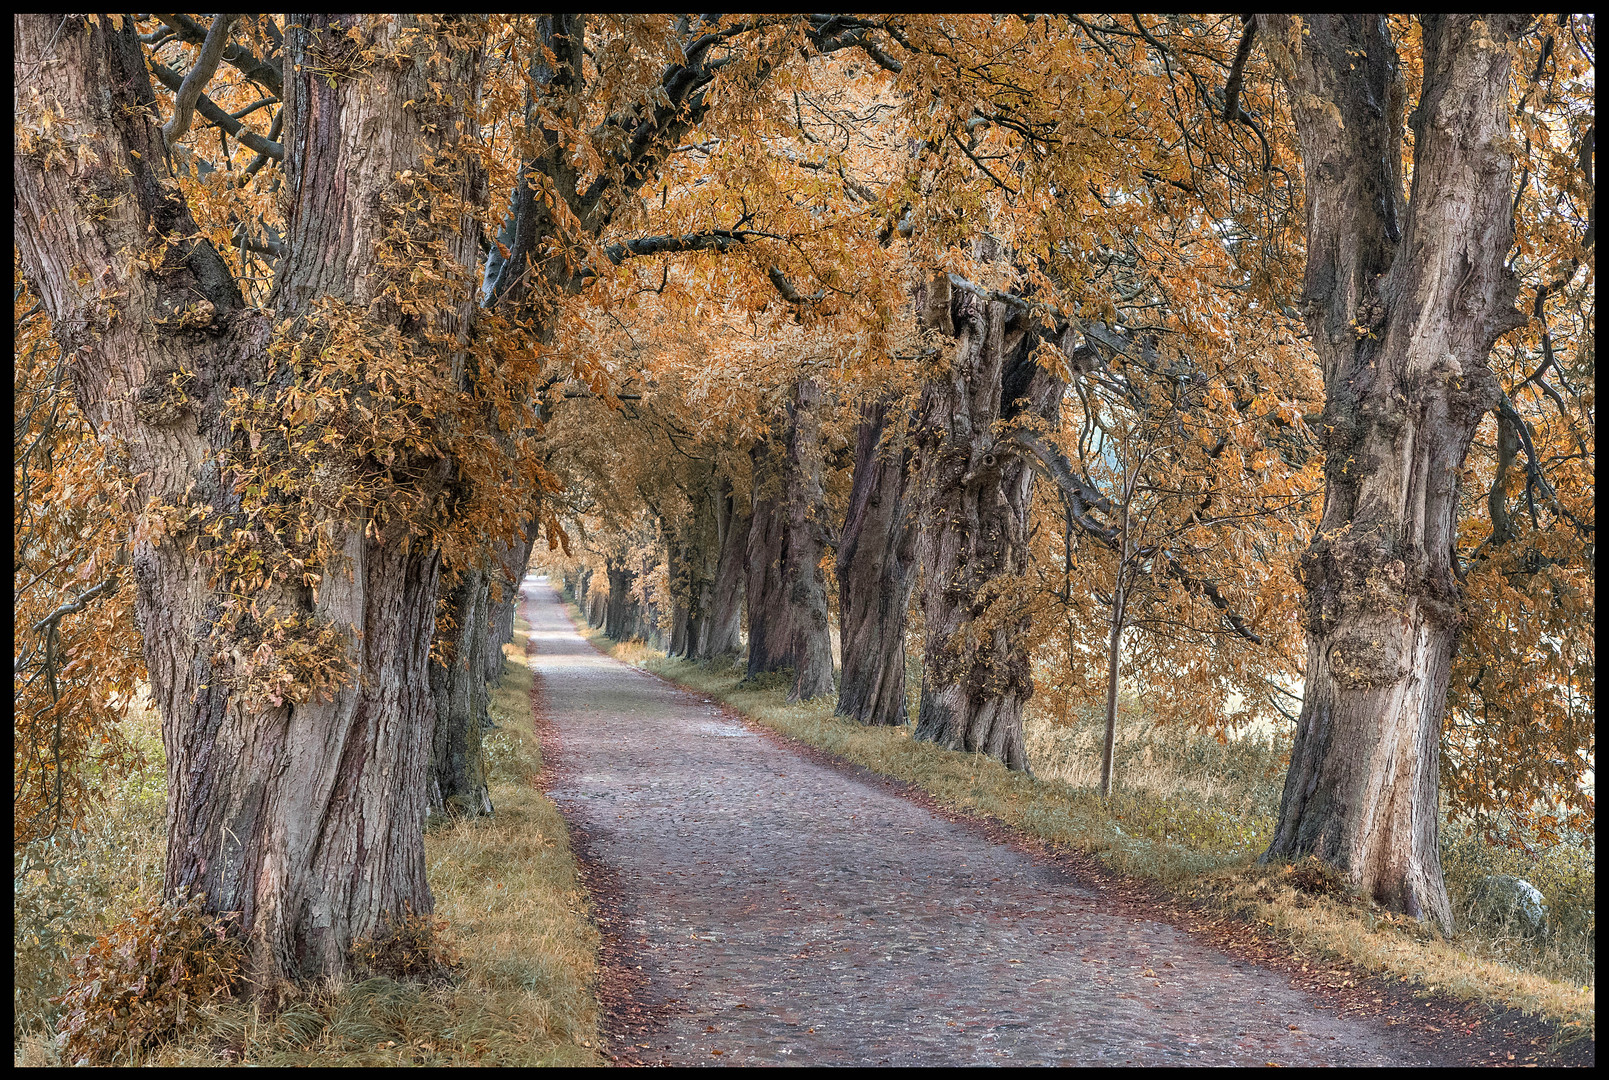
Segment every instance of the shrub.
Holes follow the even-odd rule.
[[[66,1011],[60,1034],[63,1063],[96,1064],[109,1062],[126,1050],[146,1049],[174,1033],[199,1008],[232,996],[244,953],[237,938],[229,936],[227,922],[202,911],[200,896],[143,905],[97,940],[76,962],[77,979],[59,1001]]]
[[[95,942],[95,935],[90,931],[99,920],[111,891],[107,882],[69,837],[49,837],[14,849],[14,1039],[29,1033],[47,1034],[52,1031],[60,1008],[54,1003],[64,991],[71,972],[73,957]]]

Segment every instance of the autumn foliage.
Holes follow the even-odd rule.
[[[203,1009],[233,996],[243,955],[238,938],[230,939],[228,922],[206,914],[199,898],[145,905],[105,933],[78,960],[78,981],[59,1003],[67,1010],[61,1024],[63,1061],[72,1064],[109,1064],[124,1054],[154,1045]]]
[[[118,71],[117,110],[19,75],[15,102],[19,196],[61,202],[47,214],[20,198],[15,266],[15,839],[20,844],[81,823],[101,781],[131,760],[116,719],[147,679],[165,719],[170,761],[243,772],[173,792],[170,892],[220,872],[198,852],[236,818],[270,833],[284,823],[242,808],[289,756],[332,792],[337,768],[372,769],[361,811],[319,790],[267,800],[353,816],[283,830],[313,837],[294,883],[241,894],[334,897],[335,923],[285,913],[258,965],[350,967],[355,942],[433,970],[419,837],[433,724],[451,725],[473,774],[488,678],[468,658],[499,655],[498,627],[530,550],[545,545],[573,593],[613,634],[661,639],[694,659],[731,657],[740,596],[747,639],[786,643],[756,675],[791,668],[798,697],[832,693],[841,578],[876,582],[913,662],[910,688],[972,711],[919,729],[942,745],[997,752],[1022,768],[1021,708],[1067,717],[1136,700],[1149,718],[1219,735],[1298,722],[1322,618],[1309,607],[1326,501],[1350,465],[1334,403],[1352,391],[1319,362],[1310,251],[1314,103],[1291,96],[1307,23],[1281,38],[1238,16],[620,15],[386,17],[70,16],[75,76]],[[1488,254],[1519,282],[1514,321],[1485,360],[1499,386],[1463,463],[1450,560],[1457,632],[1440,745],[1442,805],[1513,845],[1591,835],[1594,806],[1594,289],[1591,17],[1547,15],[1475,42],[1511,60],[1514,250]],[[1391,106],[1406,108],[1441,75],[1421,21],[1397,16],[1368,28],[1391,45]],[[837,564],[852,514],[880,522],[873,570]],[[334,881],[357,853],[394,876],[367,907]],[[80,1001],[83,1054],[112,1039],[107,998]],[[1363,348],[1391,314],[1372,298],[1359,301],[1342,343]],[[191,915],[147,915],[126,940],[197,933]],[[1388,178],[1414,176],[1413,141],[1394,131]],[[135,609],[168,620],[142,654]],[[390,847],[345,841],[379,815]],[[1019,736],[968,730],[986,711]],[[233,973],[208,968],[198,1001]],[[907,678],[899,648],[878,678]]]

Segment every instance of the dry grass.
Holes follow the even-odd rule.
[[[330,1065],[601,1065],[596,997],[597,937],[569,848],[567,829],[555,806],[533,784],[542,764],[530,709],[531,674],[523,659],[528,626],[518,622],[504,678],[493,696],[492,716],[500,728],[488,738],[494,816],[435,827],[426,836],[428,871],[438,916],[445,918],[461,961],[456,984],[435,989],[383,979],[318,987],[274,1012],[237,1002],[215,1010],[179,1039],[131,1064],[174,1065],[252,1064],[308,1067]],[[85,848],[86,878],[101,874],[115,893],[159,887],[162,825],[159,742],[153,818],[147,801],[113,798],[106,824],[109,835],[126,837],[136,852],[155,853],[138,867],[120,866],[113,846]],[[16,1064],[54,1064],[53,1017],[30,988],[31,1013],[22,1017],[23,980],[19,969]],[[101,902],[92,916],[102,921],[123,905]],[[60,965],[42,981],[64,985],[67,969]],[[73,887],[88,896],[102,887],[94,880]],[[127,825],[135,813],[144,814],[137,829]]]
[[[870,729],[832,717],[831,702],[787,705],[785,678],[743,684],[740,669],[671,660],[640,645],[618,646],[576,620],[598,647],[726,703],[768,727],[883,774],[915,784],[950,806],[995,819],[1061,847],[1096,856],[1117,872],[1153,879],[1177,894],[1196,899],[1280,931],[1304,955],[1334,959],[1461,998],[1496,1002],[1550,1018],[1570,1029],[1592,1033],[1595,1015],[1592,857],[1554,853],[1570,866],[1556,875],[1574,883],[1564,905],[1553,892],[1556,919],[1567,906],[1579,916],[1547,942],[1517,940],[1510,930],[1474,924],[1452,941],[1354,898],[1317,896],[1292,888],[1289,869],[1255,865],[1273,826],[1289,745],[1267,737],[1218,743],[1215,739],[1131,722],[1121,730],[1115,755],[1117,780],[1112,799],[1104,803],[1095,791],[1097,721],[1093,716],[1066,727],[1031,718],[1026,737],[1035,777],[1010,772],[997,762],[912,741],[909,729]],[[1484,873],[1510,872],[1501,851],[1451,832],[1448,885],[1458,904]],[[1539,876],[1534,861],[1526,869],[1533,881]]]

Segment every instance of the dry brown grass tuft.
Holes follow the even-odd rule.
[[[434,828],[426,836],[428,871],[438,918],[446,920],[459,962],[452,985],[434,987],[382,978],[316,987],[270,1011],[250,1002],[215,1007],[178,1039],[127,1064],[195,1066],[241,1064],[313,1067],[340,1065],[600,1065],[596,984],[598,942],[568,843],[568,831],[555,806],[534,785],[542,764],[530,709],[531,673],[523,661],[528,628],[521,620],[508,654],[507,673],[493,696],[492,715],[499,727],[487,740],[495,815]],[[15,1064],[56,1064],[52,1016],[42,1016],[17,1038]],[[151,826],[160,841],[160,810]]]
[[[1301,954],[1334,959],[1460,998],[1501,1003],[1590,1033],[1594,1030],[1593,937],[1590,909],[1583,927],[1549,946],[1501,955],[1478,925],[1449,942],[1421,926],[1345,895],[1313,868],[1257,867],[1273,824],[1289,745],[1270,738],[1218,740],[1131,722],[1120,731],[1116,751],[1117,785],[1108,803],[1096,794],[1095,719],[1068,727],[1030,719],[1026,738],[1035,777],[1010,772],[997,762],[912,741],[909,729],[866,728],[833,717],[831,701],[787,705],[786,682],[744,684],[741,669],[670,660],[637,644],[628,652],[583,625],[572,605],[571,616],[597,646],[692,689],[715,697],[764,725],[874,771],[915,784],[949,806],[997,820],[1050,843],[1098,857],[1117,872],[1153,879],[1175,892],[1281,932]],[[1480,861],[1448,868],[1455,901]],[[1573,943],[1586,963],[1562,968],[1554,963]],[[1590,906],[1591,854],[1586,857],[1586,903]]]

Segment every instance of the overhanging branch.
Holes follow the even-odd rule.
[[[1036,470],[1056,484],[1066,499],[1071,518],[1083,532],[1116,551],[1122,548],[1120,532],[1116,525],[1103,523],[1090,516],[1090,510],[1109,515],[1115,513],[1115,508],[1107,498],[1075,472],[1066,458],[1060,451],[1030,430],[1013,427],[1008,436],[1030,453]],[[1263,641],[1243,620],[1224,596],[1216,583],[1189,572],[1172,553],[1158,548],[1142,549],[1136,554],[1160,559],[1167,575],[1178,581],[1191,593],[1205,598],[1222,612],[1224,619],[1237,635],[1256,644]]]

